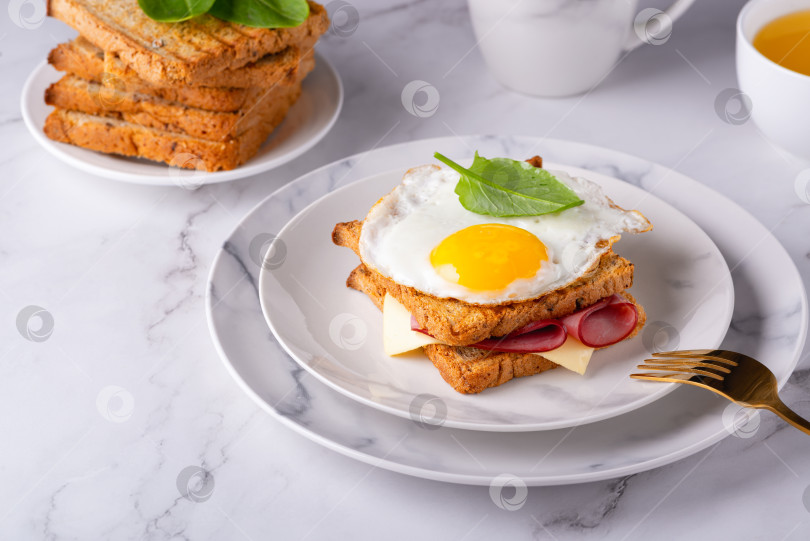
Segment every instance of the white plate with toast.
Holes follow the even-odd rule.
[[[406,169],[439,147],[454,155],[466,155],[475,147],[485,155],[544,155],[548,161],[570,164],[621,179],[654,194],[692,219],[717,245],[729,265],[737,294],[731,326],[720,347],[743,352],[762,361],[777,375],[780,386],[785,383],[799,360],[808,328],[807,302],[801,277],[788,254],[765,227],[735,203],[690,178],[669,169],[623,153],[573,142],[526,137],[468,136],[415,141],[349,157],[312,172],[283,187],[259,204],[241,221],[224,243],[211,269],[206,300],[207,317],[213,340],[226,368],[246,394],[281,423],[327,448],[374,466],[429,479],[486,486],[508,473],[527,485],[554,485],[587,482],[629,475],[674,462],[698,452],[733,433],[724,417],[730,406],[727,401],[701,389],[681,387],[640,409],[602,421],[565,429],[515,433],[457,430],[441,424],[429,425],[391,415],[358,402],[322,383],[288,356],[268,330],[261,311],[258,293],[261,246],[274,236],[301,210],[331,191],[394,168]],[[319,265],[325,269],[328,264],[324,258]]]
[[[548,161],[543,168],[586,178],[599,184],[610,198],[623,208],[640,210],[654,225],[654,230],[640,235],[624,234],[613,250],[635,264],[634,286],[629,290],[647,312],[647,324],[636,337],[595,352],[584,376],[560,367],[532,376],[517,378],[477,394],[461,394],[449,386],[422,351],[391,357],[383,351],[382,314],[366,295],[346,287],[346,278],[359,261],[350,250],[332,245],[331,232],[335,223],[363,218],[370,207],[400,182],[405,170],[393,169],[360,180],[322,197],[297,215],[282,229],[268,250],[258,284],[264,316],[278,341],[299,364],[329,386],[364,404],[404,418],[422,417],[425,423],[438,416],[445,426],[464,429],[511,432],[559,429],[599,421],[643,406],[673,391],[674,384],[647,383],[627,378],[653,351],[718,347],[724,338],[733,312],[734,292],[727,264],[715,244],[693,221],[668,204],[640,188],[609,176]],[[430,152],[413,166],[432,162]]]
[[[229,171],[208,172],[182,169],[147,160],[102,153],[51,140],[43,132],[44,121],[53,109],[44,102],[44,91],[63,75],[44,62],[35,68],[24,85],[21,101],[23,119],[34,138],[50,153],[67,164],[93,175],[118,181],[160,186],[179,186],[191,189],[204,185],[234,180],[251,176],[273,169],[299,156],[314,146],[328,133],[338,118],[343,102],[343,87],[336,70],[323,56],[316,53],[315,67],[302,84],[302,93],[297,102],[291,107],[284,120],[273,132],[254,157],[241,166]]]

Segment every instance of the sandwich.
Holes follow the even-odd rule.
[[[487,159],[477,155],[468,169],[437,153],[436,157],[448,166],[427,165],[407,170],[402,183],[375,204],[364,219],[338,223],[331,234],[334,244],[354,250],[361,262],[350,274],[345,285],[366,294],[383,313],[384,349],[391,356],[421,348],[447,383],[460,393],[477,393],[518,377],[534,375],[559,366],[584,374],[594,352],[635,336],[647,320],[644,309],[628,291],[633,282],[633,264],[611,249],[622,233],[643,233],[653,227],[640,212],[619,207],[593,182],[561,172],[544,170],[539,156],[524,162],[503,158]]]

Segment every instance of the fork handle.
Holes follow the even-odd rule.
[[[800,416],[779,400],[766,408],[773,412],[793,426],[806,433],[806,434],[810,434],[810,421],[807,420]]]

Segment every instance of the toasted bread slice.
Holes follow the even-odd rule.
[[[291,46],[279,52],[270,54],[236,69],[223,69],[198,81],[195,86],[244,88],[255,87],[267,88],[284,84],[288,85],[293,84],[297,78],[296,72],[301,56],[312,51],[312,43],[302,43],[301,47]],[[104,52],[104,71],[125,84],[135,83],[141,80],[138,72],[123,62],[118,54],[111,52]]]
[[[376,272],[361,265],[350,275],[347,285],[352,288],[360,273],[370,273],[378,288],[389,292],[415,316],[420,325],[432,335],[446,344],[462,346],[472,344],[493,336],[503,336],[536,320],[561,317],[633,286],[633,264],[609,250],[591,270],[566,287],[554,291],[535,299],[494,305],[475,305],[451,298],[439,298],[424,293],[414,288],[398,284]],[[333,230],[333,241],[336,245],[347,247],[358,253],[358,244],[362,221],[338,223]]]
[[[276,107],[264,118],[254,115],[255,125],[240,135],[223,141],[213,141],[142,126],[117,119],[56,108],[47,118],[44,128],[45,134],[52,139],[97,151],[143,158],[189,168],[199,168],[197,160],[201,161],[206,171],[230,170],[236,168],[254,156],[273,129],[282,122],[289,108],[300,95],[300,87],[285,87],[284,93],[276,98]],[[188,154],[197,159],[187,159]]]
[[[167,87],[156,86],[136,77],[126,79],[119,76],[112,76],[105,72],[105,52],[80,36],[72,41],[60,44],[49,53],[48,61],[55,69],[119,90],[141,94],[145,94],[192,107],[219,112],[232,112],[250,105],[256,98],[264,94],[267,90],[257,87],[245,88],[197,86],[193,87],[182,85]]]
[[[243,122],[244,112],[214,112],[188,106],[144,94],[120,91],[71,75],[66,75],[47,89],[45,95],[46,104],[69,110],[115,118],[134,124],[211,140],[218,141],[239,135],[250,127],[249,122]],[[274,106],[272,100],[262,100],[261,107]],[[259,114],[254,105],[250,104],[254,114]]]
[[[457,391],[465,394],[478,393],[488,388],[500,385],[514,378],[528,376],[540,373],[559,366],[541,355],[530,353],[512,353],[494,352],[468,347],[439,344],[432,344],[423,347],[427,356],[439,371],[443,379]],[[366,294],[381,311],[383,308],[383,300],[387,291],[378,278],[378,274],[361,264],[353,270],[348,281],[349,286]],[[642,307],[626,292],[622,292],[623,296],[635,304],[640,315],[635,330],[628,338],[636,335],[646,322],[646,315]]]
[[[223,141],[237,136],[250,129],[267,116],[274,117],[279,109],[287,110],[289,104],[277,98],[286,94],[286,88],[268,89],[247,102],[244,108],[236,112],[214,112],[188,106],[149,95],[122,91],[71,75],[67,75],[46,89],[45,102],[60,108],[113,118],[145,127],[216,141]],[[298,83],[314,66],[314,55],[310,52],[302,62],[298,74]]]
[[[253,28],[227,22],[205,15],[177,23],[163,23],[152,20],[140,9],[137,0],[122,0],[112,3],[105,0],[48,0],[48,14],[70,25],[97,47],[116,54],[143,79],[161,86],[182,83],[193,85],[202,84],[222,70],[240,68],[265,56],[308,41],[312,43],[328,28],[329,21],[325,8],[311,1],[309,18],[298,27],[274,29]]]

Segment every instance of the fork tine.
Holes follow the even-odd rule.
[[[648,373],[643,373],[639,374],[631,374],[630,377],[634,379],[646,380],[651,381],[655,381],[683,383],[689,383],[688,378],[682,377],[685,375],[675,374],[670,375],[668,374],[663,374],[659,375]]]
[[[735,361],[716,356],[689,353],[689,350],[681,352],[661,352],[651,354],[655,357],[662,358],[669,357],[673,359],[698,360],[711,361],[725,364],[731,366],[736,366],[739,364]],[[700,350],[691,350],[695,352]],[[685,353],[682,355],[678,354],[680,353]]]
[[[653,353],[653,355],[672,356],[681,356],[704,355],[709,355],[715,351],[719,350],[697,349],[692,350],[680,350],[665,352],[661,352]]]
[[[662,365],[681,366],[697,368],[710,368],[727,374],[731,372],[730,368],[716,364],[706,362],[696,361],[689,359],[680,360],[670,359],[647,359],[643,362],[653,365]]]
[[[723,382],[724,377],[705,370],[669,365],[664,366],[658,365],[645,365],[643,364],[636,367],[640,369],[653,370],[658,370],[670,372],[684,373],[685,374],[706,376]]]

